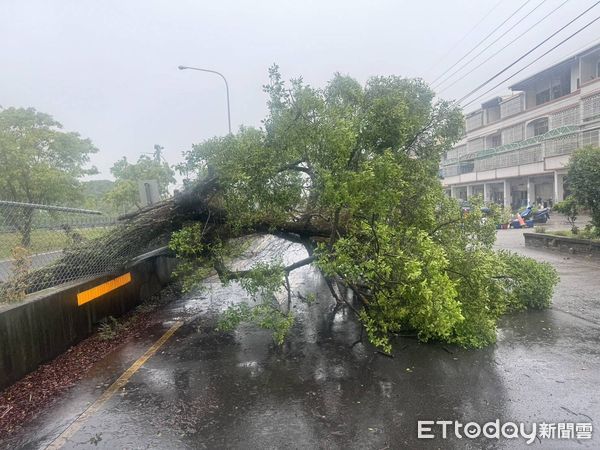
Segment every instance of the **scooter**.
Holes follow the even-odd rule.
[[[519,213],[520,215],[525,221],[532,220],[536,223],[546,223],[550,217],[549,211],[550,212],[549,208],[544,208],[539,210],[534,213],[532,206],[529,206]]]
[[[550,209],[548,208],[544,208],[540,210],[539,210],[534,214],[533,215],[533,219],[535,223],[546,223],[550,218]]]

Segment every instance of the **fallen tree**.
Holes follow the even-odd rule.
[[[223,282],[239,281],[256,302],[234,306],[224,315],[223,328],[230,328],[247,319],[274,330],[277,341],[281,341],[294,320],[289,311],[273,301],[272,294],[284,286],[291,297],[288,273],[304,265],[312,264],[322,271],[336,300],[352,309],[362,322],[372,343],[390,352],[390,334],[411,329],[423,340],[439,340],[477,348],[495,341],[497,319],[508,310],[548,305],[557,277],[552,267],[494,251],[495,228],[493,218],[484,220],[476,199],[469,214],[464,214],[457,202],[445,196],[438,177],[440,159],[462,135],[463,118],[457,106],[435,99],[434,93],[421,81],[394,77],[374,77],[363,86],[349,77],[338,75],[323,89],[312,88],[299,79],[285,85],[276,66],[270,70],[270,83],[264,88],[269,97],[268,114],[261,129],[243,128],[236,134],[209,140],[190,149],[180,170],[193,176],[185,192],[160,205],[132,214],[123,227],[99,245],[113,249],[107,257],[116,261],[158,237],[172,234],[170,246],[182,261],[178,271],[189,289],[214,269]],[[249,270],[234,272],[227,265],[231,239],[256,233],[271,233],[306,246],[307,257],[287,267],[279,261],[258,264]],[[85,263],[99,243],[74,249],[57,264],[71,265],[74,257]],[[540,283],[545,284],[544,298],[527,304],[524,294]]]

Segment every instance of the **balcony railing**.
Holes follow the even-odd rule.
[[[545,134],[517,142],[490,149],[485,149],[474,154],[466,154],[462,157],[444,161],[441,168],[440,173],[443,177],[455,176],[460,174],[498,169],[540,162],[546,157],[566,155],[570,154],[578,148],[588,145],[598,145],[599,134],[597,130],[579,131],[579,126],[566,126],[549,131]]]
[[[583,108],[582,121],[587,122],[596,119],[600,116],[600,93],[593,95],[589,96],[583,99]]]
[[[453,158],[443,161],[442,165],[449,165],[457,163],[461,161],[486,158],[497,154],[509,152],[529,147],[558,137],[571,135],[579,131],[579,126],[564,126],[549,131],[541,135],[533,137],[527,139],[493,148],[485,149],[475,152],[465,154],[460,158]]]

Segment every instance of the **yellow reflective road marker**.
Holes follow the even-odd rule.
[[[120,389],[126,385],[129,380],[147,360],[151,358],[165,343],[184,323],[180,321],[173,324],[169,330],[168,330],[137,360],[90,406],[65,430],[51,443],[45,449],[56,450],[61,449],[69,439],[75,435],[83,426],[86,420],[95,413]]]
[[[103,295],[127,284],[131,282],[132,278],[130,272],[113,279],[99,285],[77,294],[78,307],[99,297]]]

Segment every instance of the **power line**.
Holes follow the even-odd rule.
[[[600,20],[600,15],[587,24],[563,40],[547,51],[525,66],[490,89],[463,106],[464,107],[468,106],[487,94],[526,69],[554,50],[597,21]],[[466,98],[464,97],[458,101],[458,103],[462,102]]]
[[[446,50],[445,54],[447,55],[466,39],[493,11],[501,4],[505,1],[503,0],[499,0],[478,22],[453,45],[448,49]],[[437,65],[439,61],[437,61],[425,70],[426,73],[428,73]]]
[[[509,28],[503,32],[503,34],[499,36],[468,61],[456,70],[447,76],[437,83],[437,86],[433,86],[434,90],[438,88],[460,71],[467,66],[474,60],[496,43],[500,40],[508,33],[534,12],[548,0],[542,0],[541,2],[520,19],[516,22]]]
[[[432,82],[432,84],[436,83],[439,79],[461,62],[467,57],[500,28],[513,17],[532,0],[526,0],[524,3],[499,25],[490,32],[486,37],[481,40],[470,50],[457,61],[450,67],[441,74],[435,79]]]
[[[534,28],[559,9],[571,0],[566,0],[547,14],[537,22],[535,23],[515,38],[500,49],[481,62],[478,67],[480,67],[494,57],[511,45]],[[464,80],[465,76],[459,78],[444,88],[440,92],[446,91],[460,81]]]
[[[587,9],[558,30],[553,33],[513,62],[484,82],[464,96],[457,102],[460,103],[501,75],[530,54],[573,23],[588,12],[599,4],[600,4],[600,0],[599,0]]]

